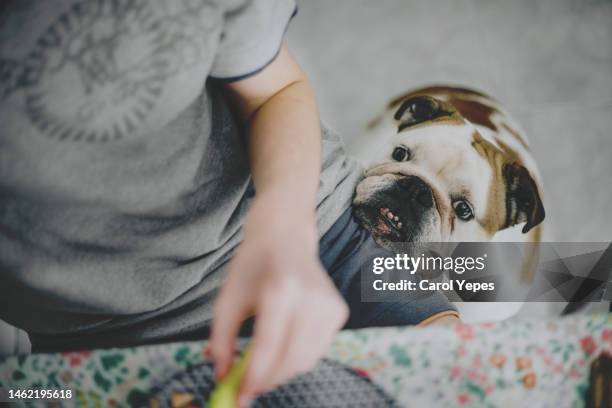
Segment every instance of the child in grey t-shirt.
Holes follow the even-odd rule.
[[[338,137],[321,128],[310,84],[281,41],[296,4],[289,0],[220,1],[192,0],[60,0],[53,2],[11,0],[0,6],[0,317],[27,330],[37,350],[139,344],[189,335],[212,325],[211,350],[220,377],[229,369],[240,323],[252,314],[257,317],[253,342],[253,356],[243,389],[245,400],[313,365],[347,318],[348,308],[321,264],[317,242],[349,206],[360,171],[345,155]],[[442,301],[427,314],[451,308]]]

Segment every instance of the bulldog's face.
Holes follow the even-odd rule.
[[[404,101],[395,112],[393,129],[376,141],[380,149],[372,154],[372,161],[363,180],[357,187],[353,205],[357,216],[365,227],[371,231],[378,242],[383,245],[395,242],[409,242],[488,241],[499,230],[524,222],[523,234],[543,220],[544,211],[536,183],[513,150],[493,140],[488,140],[448,102],[425,96],[417,96]]]

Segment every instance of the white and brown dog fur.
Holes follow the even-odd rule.
[[[542,201],[541,179],[525,135],[500,104],[490,97],[470,89],[448,86],[432,86],[409,92],[391,101],[383,112],[369,125],[363,150],[357,154],[367,169],[364,178],[357,187],[353,205],[356,216],[382,246],[390,247],[396,242],[456,242],[479,241],[539,242],[545,213]],[[517,279],[526,282],[531,280],[538,247],[534,245],[516,269]]]

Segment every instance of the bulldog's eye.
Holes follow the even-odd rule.
[[[410,160],[411,156],[411,152],[410,151],[407,147],[401,146],[396,146],[392,153],[392,159],[399,162],[404,161]]]
[[[464,221],[468,221],[474,218],[473,210],[467,201],[463,200],[458,200],[453,203],[453,207],[456,215],[460,219]]]

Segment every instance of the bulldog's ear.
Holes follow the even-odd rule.
[[[394,119],[398,121],[398,132],[408,127],[431,120],[442,117],[448,117],[456,114],[456,110],[452,106],[445,102],[429,96],[422,95],[408,98],[402,102],[394,115]]]
[[[534,227],[541,223],[545,217],[545,211],[542,203],[537,184],[527,169],[523,166],[517,163],[508,163],[504,166],[503,173],[506,185],[506,226],[511,226],[522,222],[526,222],[521,233],[526,233]]]

